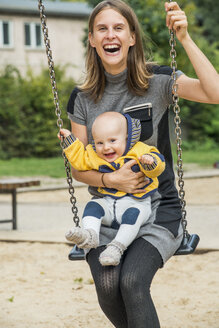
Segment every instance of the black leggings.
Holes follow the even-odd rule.
[[[117,328],[156,328],[160,327],[159,321],[157,315],[150,293],[150,286],[153,278],[158,269],[162,266],[162,259],[157,249],[148,242],[142,238],[139,238],[130,245],[124,254],[118,266],[102,266],[98,259],[100,254],[105,247],[103,246],[91,250],[88,255],[88,261],[95,284],[99,303],[101,308],[113,325]]]

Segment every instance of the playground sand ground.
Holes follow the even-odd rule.
[[[89,271],[87,263],[83,261],[71,262],[67,258],[71,245],[63,244],[24,243],[0,242],[0,302],[1,306],[0,323],[0,328],[106,328],[113,327],[105,317],[99,307],[92,278]],[[160,320],[162,328],[204,328],[208,327],[219,328],[219,286],[218,282],[219,262],[219,251],[211,251],[188,256],[174,257],[159,271],[154,279],[151,290]],[[218,188],[219,178],[213,179],[191,180],[185,181],[188,188],[187,194],[188,204],[218,204],[219,200],[214,188]],[[42,202],[50,199],[50,193],[38,193],[37,196]],[[206,192],[210,188],[212,197],[206,197]],[[58,191],[57,202],[61,199],[62,192]],[[79,187],[78,193],[85,193]]]

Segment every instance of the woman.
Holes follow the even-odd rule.
[[[91,127],[94,120],[100,113],[107,111],[114,111],[123,112],[124,108],[135,108],[138,115],[143,115],[142,126],[142,140],[148,144],[156,146],[166,159],[166,170],[159,178],[159,190],[152,197],[152,214],[148,222],[141,228],[136,240],[131,244],[122,257],[121,262],[117,267],[102,267],[98,260],[99,255],[106,245],[114,238],[117,231],[112,228],[102,226],[99,247],[90,251],[87,255],[87,260],[93,276],[100,306],[105,314],[114,326],[118,328],[124,328],[159,327],[159,321],[150,294],[150,285],[155,273],[176,251],[182,241],[181,213],[179,200],[175,186],[168,128],[168,106],[172,101],[172,89],[171,68],[154,66],[145,62],[138,22],[133,10],[120,0],[102,1],[97,5],[91,14],[89,22],[89,40],[87,54],[87,74],[85,82],[80,88],[73,90],[68,106],[68,115],[71,120],[72,132],[77,137],[86,145],[92,142]],[[183,98],[198,102],[219,103],[219,76],[211,64],[190,38],[187,29],[187,18],[176,2],[164,4],[167,13],[166,24],[169,29],[173,28],[176,32],[176,36],[184,48],[197,74],[197,79],[192,79],[186,76],[181,72],[177,72],[178,95]],[[129,193],[140,193],[145,183],[143,174],[133,172],[131,168],[136,161],[130,161],[118,170],[104,175],[104,186],[101,178],[102,174],[95,171],[79,172],[73,170],[73,175],[75,179],[88,184],[92,195],[97,195],[97,187],[115,188]]]

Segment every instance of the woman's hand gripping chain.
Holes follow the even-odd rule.
[[[187,17],[184,11],[183,12],[177,3],[178,2],[169,2],[171,3],[166,2],[165,5],[165,9],[167,13],[166,16],[166,25],[170,30],[172,29],[175,31],[177,39],[181,42],[188,36],[188,32],[187,27],[188,29],[188,24]]]

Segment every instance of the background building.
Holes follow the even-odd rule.
[[[43,38],[41,30],[38,6],[38,0],[0,0],[0,67],[1,71],[7,64],[14,64],[24,76],[28,68],[32,69],[34,73],[38,73],[47,63]],[[84,54],[85,50],[82,43],[84,35],[84,30],[87,24],[87,20],[91,10],[86,3],[78,3],[43,0],[47,17],[47,22],[53,58],[55,65],[67,66],[66,73],[70,76],[77,80],[82,76],[84,68]]]

